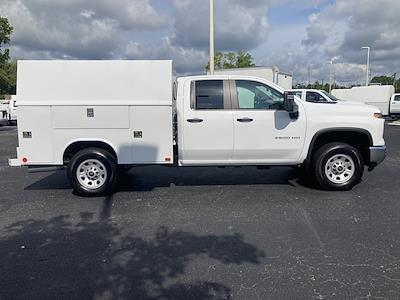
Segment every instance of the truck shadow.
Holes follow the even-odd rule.
[[[154,300],[181,299],[232,299],[231,287],[209,280],[195,279],[203,276],[185,276],[188,267],[198,259],[206,260],[206,264],[237,265],[249,264],[258,265],[264,253],[245,241],[241,235],[237,234],[219,236],[215,235],[199,235],[182,231],[172,231],[166,227],[159,227],[153,237],[132,234],[124,235],[115,222],[110,220],[110,211],[106,206],[99,218],[91,213],[81,213],[78,218],[66,215],[62,215],[46,220],[29,220],[15,223],[6,227],[0,237],[1,288],[0,299],[150,299]]]
[[[209,167],[191,167],[179,168],[156,166],[134,167],[130,172],[120,176],[117,191],[149,192],[157,188],[167,188],[173,186],[233,186],[256,185],[288,185],[313,189],[318,189],[318,187],[302,176],[298,170],[288,167],[278,167],[266,170],[259,170],[255,167],[243,167],[239,168],[229,167],[225,168]],[[71,188],[64,171],[57,171],[33,183],[25,188],[27,190],[58,190],[71,189]]]

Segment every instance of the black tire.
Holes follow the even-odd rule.
[[[330,143],[319,148],[314,154],[312,158],[311,169],[312,172],[316,181],[323,189],[335,191],[343,191],[351,189],[360,182],[364,171],[364,163],[363,158],[359,151],[350,145],[343,143]]]
[[[93,148],[87,148],[76,153],[68,164],[67,173],[68,178],[76,194],[81,196],[96,197],[108,195],[114,192],[117,179],[117,165],[116,158],[111,154],[103,149]],[[82,163],[92,161],[94,167],[98,166],[98,170],[102,172],[102,176],[105,174],[104,180],[98,188],[93,187],[89,188],[83,184],[78,177],[77,170],[80,166],[85,167]],[[97,181],[94,179],[90,181]]]

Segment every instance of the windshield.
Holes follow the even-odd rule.
[[[342,101],[331,94],[325,91],[321,91],[322,93],[333,101]]]

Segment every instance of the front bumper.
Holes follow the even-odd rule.
[[[381,146],[376,146],[370,147],[370,162],[371,166],[376,166],[383,162],[386,156],[387,149],[385,145]]]

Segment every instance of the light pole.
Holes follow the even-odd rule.
[[[326,63],[330,64],[329,71],[329,93],[331,93],[332,89],[332,72],[333,64],[333,60],[330,60],[330,61]]]
[[[369,74],[370,70],[369,72],[370,66],[370,47],[362,47],[363,50],[367,50],[367,57],[366,74],[366,86],[370,85],[369,84]]]
[[[210,0],[210,51],[209,58],[210,64],[209,62],[210,70],[210,75],[214,75],[214,68],[215,70],[214,61],[214,57],[215,53],[214,46],[214,0]]]

